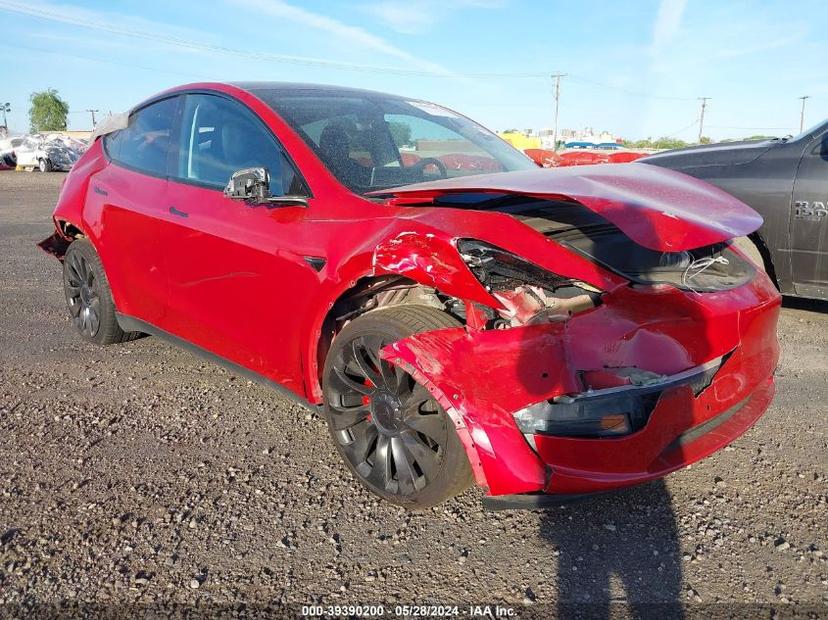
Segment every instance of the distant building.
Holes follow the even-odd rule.
[[[542,138],[523,132],[505,131],[507,132],[499,132],[498,135],[503,139],[519,150],[523,150],[531,148],[542,148]]]
[[[608,148],[615,144],[620,144],[621,138],[616,136],[608,131],[596,131],[591,127],[586,127],[581,130],[564,130],[561,134],[562,139],[566,142],[573,142],[582,143],[589,147],[593,148],[597,147],[602,148]]]
[[[612,149],[620,148],[622,139],[607,131],[596,132],[592,127],[586,127],[580,131],[568,128],[559,129],[557,138],[559,143],[563,143],[567,148]],[[554,150],[554,130],[550,128],[543,128],[539,130],[526,129],[522,131],[511,131],[499,132],[499,136],[514,146],[519,149],[538,148]]]

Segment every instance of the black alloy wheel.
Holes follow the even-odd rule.
[[[453,319],[429,307],[400,307],[372,312],[356,319],[337,336],[326,361],[324,378],[326,415],[330,431],[339,450],[349,467],[371,491],[393,502],[409,506],[424,507],[438,503],[464,489],[472,479],[464,449],[447,414],[428,391],[403,370],[380,358],[379,351],[388,344],[417,331],[457,326]],[[439,324],[431,325],[428,321],[438,320]]]
[[[65,274],[65,291],[71,319],[78,330],[85,338],[92,339],[97,335],[101,324],[101,304],[100,293],[95,275],[85,256],[78,252],[73,252],[66,257]]]
[[[63,263],[63,286],[70,318],[74,326],[84,339],[96,344],[103,345],[125,342],[138,338],[141,334],[137,332],[124,332],[119,326],[115,312],[115,307],[107,277],[96,251],[88,239],[80,238],[71,242],[64,256]]]
[[[405,496],[423,489],[439,472],[447,438],[447,420],[430,394],[407,374],[378,358],[377,352],[386,344],[379,335],[365,335],[351,341],[333,367],[335,375],[331,382],[331,403],[333,427],[337,438],[351,464],[362,477],[378,490]]]

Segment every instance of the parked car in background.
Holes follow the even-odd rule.
[[[12,169],[16,167],[17,160],[15,152],[15,148],[22,142],[22,138],[4,138],[0,140],[0,169]]]
[[[811,298],[828,299],[828,120],[795,137],[697,146],[650,155],[640,162],[680,171],[715,185],[748,204],[761,214],[764,220],[763,226],[749,237],[753,245],[748,250],[762,262],[783,294]]]
[[[602,152],[591,150],[575,150],[558,152],[545,149],[524,149],[525,153],[540,166],[547,168],[612,163],[627,163],[644,157],[645,153],[630,151]]]
[[[715,187],[675,172],[634,163],[544,170],[488,130],[454,111],[429,102],[348,88],[272,83],[201,83],[171,89],[144,102],[102,132],[67,176],[54,213],[55,231],[40,246],[63,261],[64,290],[71,322],[83,338],[98,345],[122,342],[140,333],[155,334],[251,375],[324,412],[332,440],[353,477],[379,497],[413,508],[434,505],[460,492],[474,480],[486,489],[489,507],[529,506],[639,483],[665,475],[720,449],[749,428],[763,414],[774,394],[773,372],[778,358],[776,327],[780,298],[766,274],[732,245],[732,239],[755,232],[762,219],[743,203]]]
[[[69,136],[57,133],[50,134],[31,134],[22,138],[19,144],[15,146],[15,153],[17,161],[17,166],[38,170],[42,172],[59,171],[69,171],[86,149],[86,144]]]

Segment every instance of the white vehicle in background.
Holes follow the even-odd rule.
[[[50,134],[32,134],[22,137],[20,144],[14,147],[18,167],[22,167],[28,170],[36,168],[42,172],[59,171],[69,171],[87,148],[86,143],[61,133],[52,133]]]
[[[23,137],[16,137],[14,138],[6,138],[0,139],[0,170],[12,168],[15,168],[17,160],[15,150],[17,148],[22,144]]]

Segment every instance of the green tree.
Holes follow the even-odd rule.
[[[411,140],[411,127],[407,123],[399,122],[389,122],[389,130],[392,136],[394,143],[398,148],[402,146],[410,144]]]
[[[46,90],[32,93],[30,97],[31,106],[29,111],[30,123],[30,131],[35,132],[58,131],[66,130],[69,107],[68,103],[61,98],[56,90],[51,88]]]
[[[661,137],[653,142],[652,148],[659,149],[673,149],[682,148],[688,146],[688,143],[683,140],[675,138],[665,137]]]

